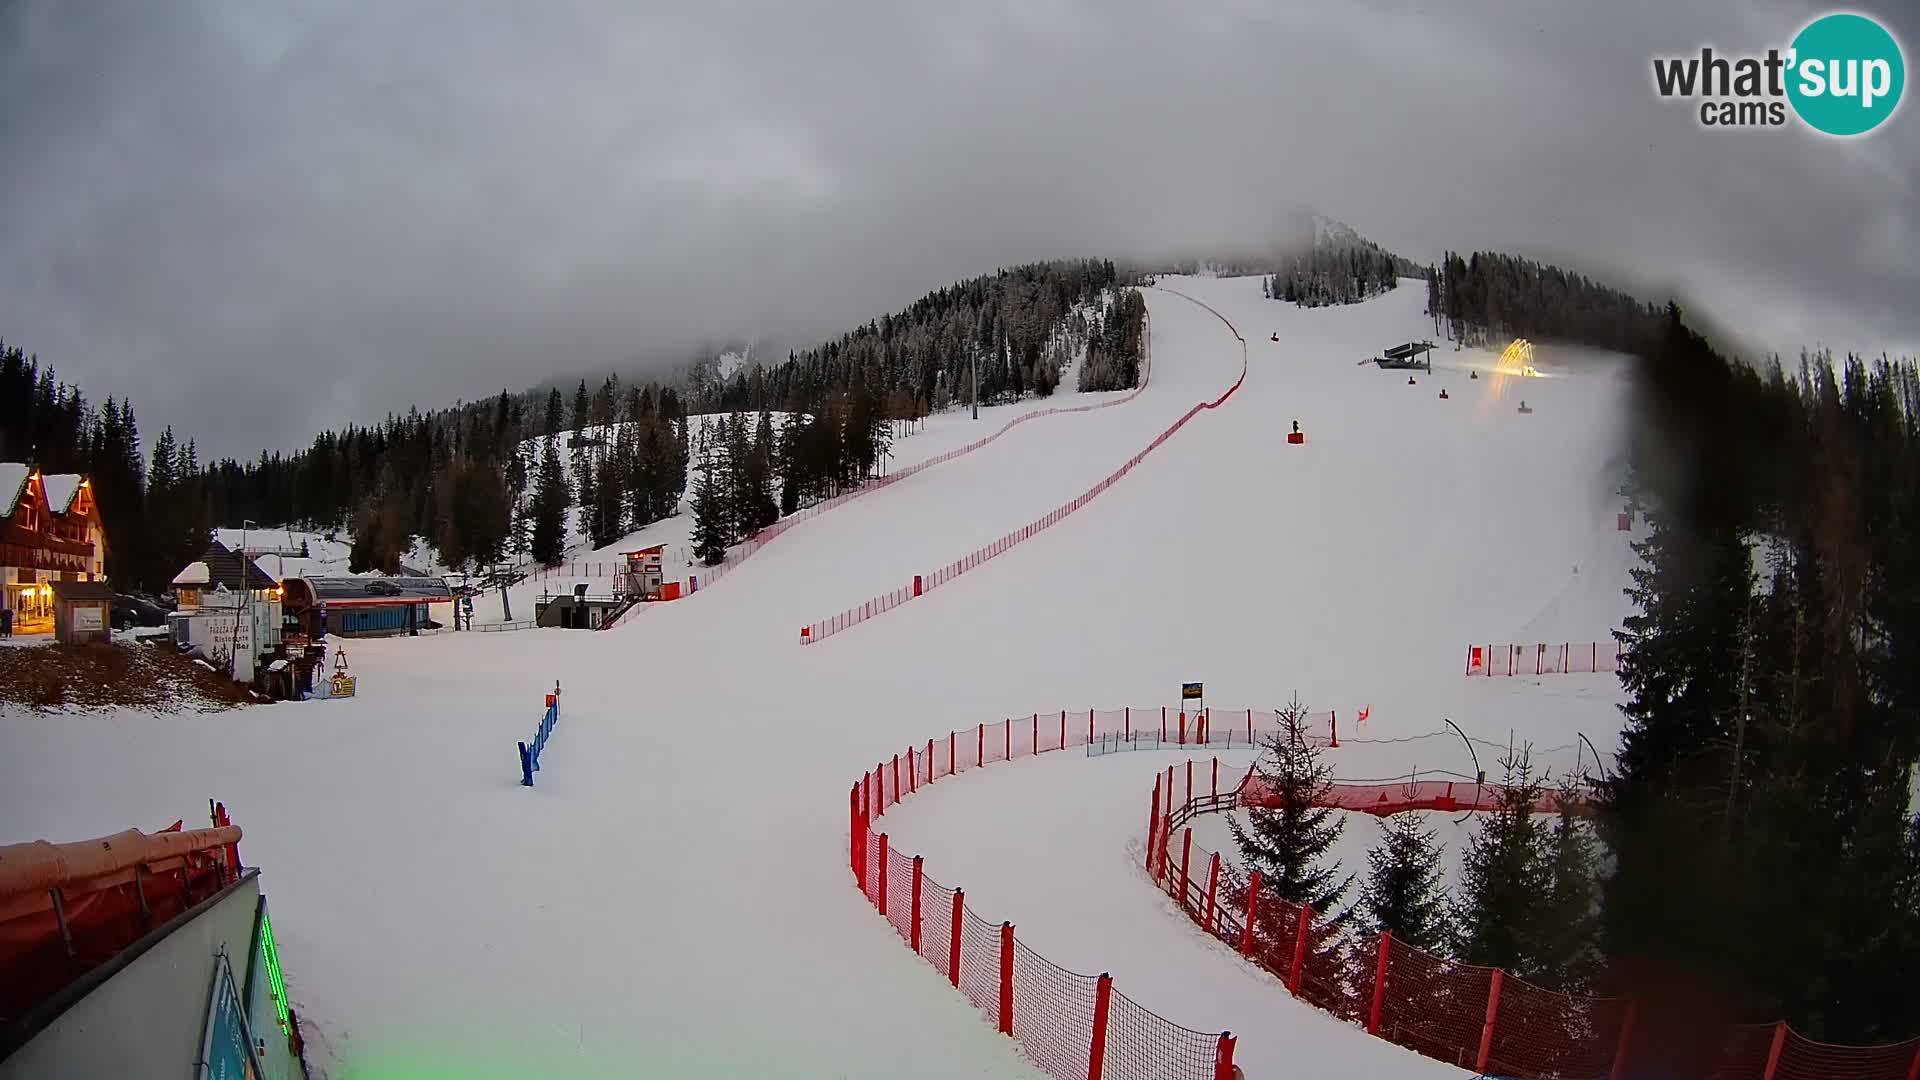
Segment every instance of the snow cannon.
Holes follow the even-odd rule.
[[[1523,415],[1528,415],[1535,411],[1531,409],[1523,399],[1519,405],[1518,412]]]
[[[1449,400],[1449,395],[1446,389],[1442,388],[1439,392],[1438,397],[1442,400]]]
[[[1416,378],[1410,375],[1408,379],[1408,385],[1416,385]]]
[[[1292,422],[1292,430],[1288,433],[1286,441],[1291,445],[1304,445],[1304,433],[1300,431],[1299,425],[1297,420]]]
[[[1279,338],[1277,332],[1273,332],[1270,337],[1270,341],[1274,342],[1278,342]]]
[[[1470,380],[1477,380],[1478,376],[1477,374],[1477,370],[1471,370],[1470,373]]]

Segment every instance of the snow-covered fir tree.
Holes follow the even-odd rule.
[[[1272,896],[1314,908],[1317,920],[1330,923],[1346,916],[1339,906],[1353,884],[1330,854],[1344,827],[1338,811],[1322,804],[1331,788],[1332,768],[1322,761],[1320,748],[1309,739],[1305,709],[1296,698],[1278,712],[1280,729],[1266,738],[1253,770],[1274,805],[1245,807],[1242,819],[1229,820],[1245,868],[1261,872],[1263,898]]]
[[[1391,932],[1396,939],[1432,952],[1444,952],[1450,941],[1446,891],[1441,882],[1441,849],[1433,829],[1417,812],[1401,812],[1385,819],[1381,842],[1368,852],[1369,874],[1362,885],[1357,904],[1368,930]]]

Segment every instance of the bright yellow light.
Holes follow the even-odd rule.
[[[1534,349],[1532,343],[1523,338],[1517,338],[1507,346],[1496,363],[1494,369],[1496,374],[1520,377],[1541,377],[1532,364]]]

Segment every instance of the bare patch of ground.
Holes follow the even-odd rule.
[[[42,709],[126,707],[165,712],[222,710],[257,700],[247,688],[180,654],[170,645],[118,643],[82,646],[53,644],[0,649],[0,705]]]

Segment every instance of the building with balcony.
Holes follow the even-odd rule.
[[[107,548],[105,534],[88,478],[77,474],[48,475],[22,463],[0,463],[0,508],[4,508],[4,518],[0,520],[0,606],[14,611],[15,633],[51,632],[55,610],[53,582],[88,582],[104,580],[104,564]]]

